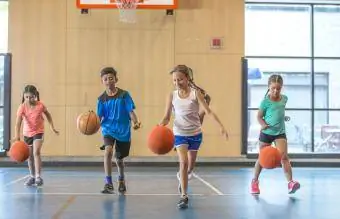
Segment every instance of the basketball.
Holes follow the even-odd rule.
[[[100,120],[96,113],[92,111],[88,111],[79,115],[77,119],[77,127],[80,132],[85,135],[92,135],[96,133],[100,128]]]
[[[29,149],[27,144],[23,141],[15,141],[11,146],[11,147],[9,151],[9,155],[10,159],[14,161],[19,163],[23,162],[27,160],[29,156]]]
[[[170,129],[165,126],[155,126],[151,131],[148,137],[148,146],[151,151],[156,154],[161,155],[165,154],[169,152],[173,149],[174,141],[174,135],[171,129]]]
[[[281,164],[281,155],[280,151],[276,148],[271,146],[266,146],[260,150],[259,157],[259,162],[262,167],[266,169],[273,169],[280,166]]]

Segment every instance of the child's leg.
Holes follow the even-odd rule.
[[[43,144],[43,140],[41,139],[36,139],[38,140],[34,140],[33,145],[33,151],[34,161],[35,173],[35,177],[37,178],[41,176],[41,168],[42,164],[41,157],[41,149]]]
[[[254,167],[254,175],[253,180],[258,181],[260,174],[262,170],[262,168],[259,162],[259,160],[257,160]],[[259,150],[260,150],[264,147],[265,147],[272,145],[264,142],[259,142]]]
[[[43,181],[41,177],[42,162],[41,159],[41,150],[43,143],[43,139],[36,138],[33,142],[33,153],[34,159],[35,177],[35,185],[37,186],[41,186],[43,185]]]
[[[293,193],[300,188],[300,184],[298,182],[294,181],[293,180],[292,168],[289,160],[287,146],[287,141],[285,138],[281,138],[275,140],[276,147],[279,149],[282,154],[282,159],[281,161],[285,176],[288,182],[288,187],[289,193]]]
[[[35,173],[34,160],[33,149],[33,145],[30,145],[29,147],[29,151],[28,166],[30,174],[31,177],[35,178]]]
[[[259,160],[257,160],[254,167],[254,175],[251,184],[251,194],[260,194],[259,181],[259,177],[262,170],[262,168],[259,162]],[[271,144],[263,142],[259,142],[260,145],[259,148],[261,151],[261,148],[268,146]]]
[[[29,151],[28,166],[30,174],[30,177],[25,181],[24,185],[27,186],[31,186],[35,184],[35,173],[34,162],[33,145],[33,138],[24,137],[24,140],[27,145],[28,145]]]
[[[176,149],[179,159],[180,169],[179,167],[181,190],[182,196],[186,196],[187,195],[188,177],[188,146],[186,145],[180,145],[176,147]]]
[[[195,166],[196,161],[197,157],[198,151],[194,150],[189,150],[188,153],[188,173],[192,173]]]
[[[282,158],[281,162],[283,170],[284,170],[285,176],[288,182],[292,181],[292,170],[289,159],[287,153],[287,140],[282,138],[283,139],[276,139],[275,142],[276,147],[277,147],[282,154]]]
[[[131,142],[128,142],[116,141],[115,152],[116,164],[118,172],[118,191],[121,192],[126,192],[125,178],[124,167],[124,158],[129,156],[130,146],[131,146]]]
[[[104,165],[105,179],[105,183],[104,188],[101,192],[105,194],[113,194],[114,192],[114,190],[112,180],[112,164],[113,150],[113,146],[114,142],[110,139],[109,138],[105,140],[105,137],[104,140],[105,149],[104,156]]]
[[[194,136],[189,137],[188,140],[189,145],[188,148],[188,172],[189,174],[192,173],[193,169],[194,169],[197,157],[198,151],[201,145],[203,137],[203,134],[201,133]]]
[[[106,179],[106,184],[113,184],[112,181],[112,165],[113,149],[113,145],[107,145],[105,146],[104,159],[104,168]]]

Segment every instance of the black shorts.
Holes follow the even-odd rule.
[[[275,140],[280,139],[287,139],[286,135],[285,133],[277,135],[269,135],[262,132],[261,132],[259,137],[259,141],[265,143],[272,144]]]
[[[101,150],[105,150],[105,147],[110,146],[114,146],[115,148],[115,157],[118,159],[122,159],[128,156],[129,156],[129,154],[131,143],[130,141],[126,142],[119,141],[111,136],[105,136],[103,137],[104,145],[101,147],[100,148]]]
[[[40,134],[37,134],[31,137],[24,136],[24,141],[28,146],[32,146],[34,141],[37,140],[43,140],[44,134],[42,133],[38,133]]]

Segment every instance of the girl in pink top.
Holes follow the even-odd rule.
[[[25,185],[30,186],[34,185],[39,186],[43,185],[43,181],[41,177],[41,158],[40,153],[43,141],[44,129],[44,120],[43,115],[44,113],[49,123],[51,128],[54,133],[59,134],[59,132],[54,128],[53,121],[51,115],[39,98],[39,93],[34,85],[27,85],[24,89],[22,103],[18,108],[15,129],[15,136],[14,141],[20,141],[20,132],[22,121],[23,123],[23,134],[25,143],[29,146],[30,155],[28,159],[28,165],[30,173],[30,177],[25,183]]]

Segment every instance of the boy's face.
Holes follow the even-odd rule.
[[[101,77],[102,81],[102,82],[106,87],[106,88],[110,89],[114,88],[117,81],[117,79],[115,75],[110,73],[108,74],[106,74]]]

